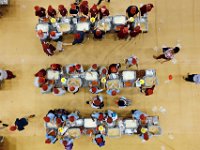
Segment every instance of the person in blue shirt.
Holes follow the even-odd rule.
[[[71,43],[66,43],[62,45],[73,45],[83,43],[85,36],[85,32],[83,31],[78,31],[78,32],[74,34],[74,41]]]
[[[93,143],[97,144],[100,148],[101,147],[105,145],[105,136],[99,133],[97,134],[96,134],[93,140]]]

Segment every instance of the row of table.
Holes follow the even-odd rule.
[[[36,31],[41,30],[44,32],[56,31],[66,33],[75,33],[78,31],[83,31],[87,32],[91,30],[91,26],[95,26],[95,28],[97,28],[103,31],[109,32],[112,31],[117,31],[119,30],[119,26],[124,25],[127,23],[128,19],[126,16],[122,15],[115,15],[117,16],[112,16],[104,17],[104,18],[93,23],[91,23],[89,19],[84,18],[80,17],[66,17],[58,18],[55,23],[51,23],[50,19],[40,20],[38,24],[36,26]],[[136,17],[134,20],[134,26],[139,25],[141,26],[141,30],[144,32],[147,32],[148,30],[148,21],[147,16],[143,16],[139,17]]]

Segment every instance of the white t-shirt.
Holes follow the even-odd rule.
[[[0,80],[2,80],[7,79],[8,75],[6,71],[0,69]]]

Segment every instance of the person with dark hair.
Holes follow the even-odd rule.
[[[135,27],[130,29],[130,33],[129,33],[131,38],[135,38],[137,36],[141,33],[142,33],[142,31],[140,27],[141,26],[137,26]]]
[[[83,31],[78,31],[78,32],[74,34],[74,41],[71,43],[66,43],[62,45],[74,45],[83,43],[85,36],[85,32]]]
[[[121,68],[121,64],[119,63],[117,64],[112,64],[110,65],[108,70],[108,74],[114,73],[118,73],[119,69]]]
[[[122,96],[122,98],[121,96],[117,102],[116,102],[119,107],[120,108],[124,108],[131,105],[131,101],[126,98]]]
[[[65,9],[64,5],[59,5],[58,8],[59,11],[61,16],[63,17],[67,16],[68,12],[66,8]]]
[[[172,60],[174,57],[174,55],[180,51],[180,48],[178,47],[173,48],[169,47],[164,47],[163,50],[163,54],[157,56],[153,55],[153,58],[156,59],[164,59],[166,60],[161,63]]]
[[[35,16],[39,16],[37,17],[42,18],[46,17],[46,9],[42,7],[36,6],[34,7],[35,11]]]
[[[99,40],[103,38],[103,36],[105,33],[106,32],[99,30],[101,29],[97,29],[93,30],[93,32],[94,37],[93,38],[95,39],[99,39]]]
[[[94,4],[90,9],[90,11],[89,9],[91,19],[93,16],[93,18],[97,18],[98,16],[99,11],[97,7],[98,6]]]
[[[103,0],[99,0],[97,4],[98,5],[100,5]],[[110,3],[110,0],[108,0],[106,1]]]
[[[129,34],[128,29],[129,28],[125,26],[121,26],[118,33],[117,34],[118,38],[121,39],[127,39]]]
[[[57,13],[56,14],[56,10],[50,5],[49,4],[47,12],[49,16],[55,18]]]
[[[197,84],[200,84],[200,74],[189,74],[188,72],[187,77],[183,77],[184,80],[186,81],[193,82]]]
[[[145,13],[146,15],[146,13],[151,11],[154,6],[152,5],[154,4],[148,3],[150,4],[146,4],[141,7],[140,6],[140,10],[141,16],[144,16]]]
[[[128,17],[128,18],[133,17],[139,13],[139,10],[137,6],[133,5],[129,6],[126,10],[126,13]]]
[[[140,92],[143,93],[144,92],[146,96],[152,95],[155,87],[155,85],[154,85],[151,87],[145,88],[141,86]]]

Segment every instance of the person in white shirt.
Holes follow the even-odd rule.
[[[138,67],[138,58],[135,56],[133,55],[129,57],[130,58],[125,59],[126,68],[128,68],[134,65],[136,65],[137,69]]]
[[[14,76],[12,72],[8,70],[4,70],[0,69],[0,78],[1,82],[2,80],[15,78],[16,77],[15,74]]]
[[[38,30],[37,33],[38,38],[42,41],[44,41],[48,39],[49,33],[47,32],[43,32],[42,30]]]
[[[50,39],[54,40],[55,41],[62,41],[62,37],[63,33],[61,32],[51,31],[50,34]]]
[[[46,79],[42,77],[41,77],[35,77],[34,84],[36,87],[41,87],[44,83],[45,85]]]
[[[48,85],[49,84],[44,84],[43,86],[42,84],[41,92],[42,94],[46,94],[51,93],[53,86],[52,84]]]

